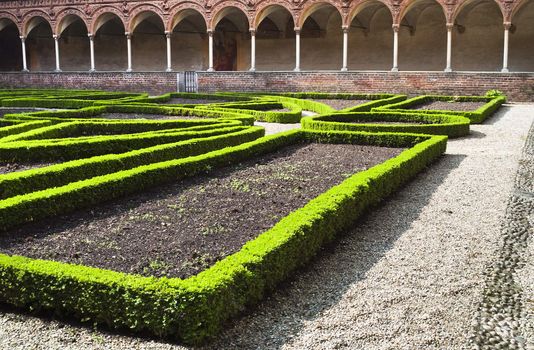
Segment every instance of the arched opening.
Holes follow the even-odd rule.
[[[342,47],[343,43],[342,22],[342,18],[336,7],[326,3],[321,3],[310,9],[301,27],[301,67],[305,70],[339,70],[342,64]]]
[[[208,67],[207,50],[208,45],[207,34],[207,28],[206,23],[202,15],[195,10],[189,9],[180,12],[174,16],[172,35],[172,67],[176,70],[204,70]]]
[[[28,23],[26,29],[26,44],[28,68],[32,71],[51,71],[55,69],[55,52],[53,35],[51,25],[42,17],[38,16],[32,18]]]
[[[97,71],[122,71],[126,69],[127,65],[127,47],[124,24],[118,16],[112,13],[105,13],[96,19],[96,25],[94,29],[95,63]]]
[[[133,66],[135,70],[148,71],[159,71],[164,70],[166,63],[166,44],[164,24],[160,16],[150,11],[145,11],[134,18],[133,26],[131,27],[132,41],[132,56]]]
[[[5,18],[0,18],[0,71],[18,71],[22,70],[22,50],[19,30],[16,25],[12,20]]]
[[[443,71],[446,65],[447,36],[446,19],[443,9],[439,3],[434,0],[420,0],[413,3],[407,10],[401,21],[399,36],[399,67],[403,70],[426,71]]]
[[[84,21],[79,17],[75,15],[69,15],[61,20],[58,32],[60,36],[60,57],[61,69],[65,71],[86,71],[90,69],[90,53],[88,31]]]
[[[258,70],[293,70],[295,63],[295,25],[291,14],[285,7],[278,5],[271,5],[263,10],[257,19],[256,26],[256,65]]]
[[[250,37],[248,20],[245,14],[239,9],[235,7],[229,7],[224,9],[218,14],[214,34],[214,69],[217,71],[229,71],[248,70],[250,63]]]
[[[491,0],[473,0],[466,3],[461,9],[455,19],[452,40],[452,70],[473,71],[500,71],[502,67],[503,47],[503,19],[501,11],[497,3]]]
[[[393,45],[392,16],[388,7],[379,1],[367,1],[353,10],[349,30],[349,48],[348,65],[350,69],[359,70],[390,70],[392,65]]]
[[[534,60],[533,56],[534,48],[534,1],[530,1],[525,3],[517,10],[512,19],[512,27],[510,28],[509,65],[510,71],[534,72]]]

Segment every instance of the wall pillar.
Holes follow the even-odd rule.
[[[127,60],[128,64],[126,72],[131,72],[133,71],[132,66],[132,52],[131,37],[131,33],[127,32],[124,34],[126,35],[127,43]]]
[[[454,24],[450,23],[446,23],[447,33],[447,44],[446,63],[446,67],[444,71],[447,72],[452,72],[452,31],[454,27]]]
[[[91,65],[90,72],[95,72],[96,70],[95,65],[95,61],[94,42],[94,35],[92,34],[88,34],[90,45],[90,59]]]
[[[342,27],[343,35],[343,55],[342,66],[341,71],[348,71],[348,39],[349,27],[345,26]]]
[[[61,72],[60,65],[59,46],[59,42],[60,36],[58,35],[53,35],[55,47],[55,57],[56,65],[55,72]]]
[[[249,71],[254,72],[256,69],[256,45],[255,36],[256,32],[255,29],[250,29],[251,39],[251,63]]]
[[[216,71],[214,69],[214,53],[213,30],[209,30],[207,31],[208,35],[208,47],[209,45],[208,52],[209,50],[208,55],[209,55],[208,60],[208,67],[207,71],[210,72]]]
[[[25,43],[26,37],[22,36],[20,36],[21,43],[22,47],[22,53],[23,67],[22,71],[25,72],[29,72],[27,64],[26,46]]]
[[[166,71],[169,72],[173,71],[172,70],[172,63],[171,48],[171,44],[172,32],[168,31],[165,32],[166,40],[166,46],[167,64]]]
[[[393,72],[398,72],[398,39],[399,31],[400,27],[399,24],[393,24],[392,26],[394,35],[393,50],[393,66],[391,70]]]
[[[300,69],[300,28],[295,28],[295,45],[296,53],[295,62],[295,66],[294,71],[299,73]]]
[[[504,39],[503,60],[503,67],[501,71],[501,72],[506,73],[510,72],[509,71],[508,66],[509,46],[509,34],[511,26],[511,22],[505,22],[504,25]]]

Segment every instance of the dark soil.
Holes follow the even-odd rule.
[[[16,114],[23,113],[34,112],[39,111],[39,109],[35,109],[27,108],[29,109],[23,108],[18,109],[8,108],[4,108],[0,107],[0,118],[2,118],[5,116],[3,115],[12,114]]]
[[[347,123],[356,124],[377,124],[396,125],[420,125],[431,124],[417,121],[410,122],[384,121],[372,121],[366,120],[364,121],[355,121],[349,122]]]
[[[270,109],[266,111],[268,112],[291,112],[291,109],[285,108],[281,109]]]
[[[27,170],[44,167],[56,164],[58,163],[37,163],[29,164],[7,163],[0,163],[0,174],[5,174],[22,171]]]
[[[272,227],[282,218],[351,175],[380,163],[399,154],[403,149],[353,145],[301,144],[287,147],[282,150],[230,167],[213,170],[210,174],[202,175],[105,204],[91,210],[86,210],[24,226],[0,235],[0,252],[80,264],[136,274],[185,278],[198,273],[228,255],[240,250],[243,244]]]
[[[414,106],[408,109],[423,110],[429,110],[452,111],[474,111],[479,108],[485,104],[485,102],[467,102],[449,101],[451,102],[445,101],[432,101],[427,103]]]
[[[337,110],[340,110],[345,109],[350,107],[354,107],[371,101],[372,100],[357,100],[337,99],[313,99],[313,101],[322,103],[327,105]]]
[[[160,103],[163,104],[207,104],[222,103],[235,102],[233,101],[218,99],[198,99],[176,98],[172,98],[168,101]]]
[[[201,117],[189,116],[168,115],[148,114],[124,113],[105,113],[98,116],[97,118],[108,119],[119,119],[123,120],[130,119],[139,119],[160,120],[183,119],[202,119]]]

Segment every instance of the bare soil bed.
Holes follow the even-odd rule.
[[[3,115],[11,114],[26,113],[30,112],[34,112],[39,111],[39,109],[23,108],[6,108],[0,107],[0,118],[2,118],[5,116]]]
[[[98,116],[97,118],[108,119],[118,119],[122,120],[133,119],[139,119],[160,120],[184,119],[203,119],[200,117],[191,116],[171,115],[148,114],[128,113],[105,113]]]
[[[177,98],[172,98],[168,101],[160,103],[161,104],[206,104],[223,103],[234,102],[234,101],[218,99],[197,99]]]
[[[0,163],[0,175],[5,174],[22,171],[38,168],[44,167],[56,164],[58,163],[37,163],[29,164],[7,163]]]
[[[287,108],[283,108],[281,109],[273,109],[265,110],[268,112],[291,112],[292,110]]]
[[[353,107],[372,101],[370,100],[358,100],[336,99],[313,99],[313,101],[325,104],[337,110],[341,110],[346,108]]]
[[[408,122],[385,121],[373,121],[365,120],[363,121],[355,121],[349,122],[347,123],[356,124],[378,124],[397,125],[412,125],[417,124],[415,125],[420,125],[431,124],[418,121]]]
[[[214,170],[209,173],[108,203],[91,210],[86,210],[20,227],[0,235],[0,252],[73,263],[150,276],[189,277],[205,269],[217,261],[241,249],[242,245],[270,228],[282,218],[351,175],[371,167],[399,154],[404,149],[354,145],[300,144],[286,147],[276,152],[233,166]]]
[[[423,110],[432,110],[455,111],[473,111],[479,108],[485,104],[484,102],[467,102],[449,101],[451,102],[445,101],[433,101],[414,106],[408,109]]]

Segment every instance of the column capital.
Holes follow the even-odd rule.
[[[341,28],[343,33],[345,34],[349,32],[350,28],[349,26],[342,26]]]
[[[394,24],[393,23],[392,28],[395,33],[398,33],[400,29],[400,24]]]
[[[60,35],[54,34],[52,36],[54,40],[59,40],[60,39]]]
[[[20,39],[23,43],[26,39],[26,37],[24,36],[19,36]]]
[[[301,31],[301,28],[299,27],[294,27],[294,30],[297,35],[300,35]]]
[[[446,23],[446,27],[448,31],[452,31],[454,27],[454,23]]]
[[[87,35],[91,41],[92,40],[93,40],[95,36],[94,34],[90,33],[88,33]]]
[[[503,23],[504,29],[505,30],[510,30],[512,26],[512,23],[510,22],[505,22]]]
[[[214,32],[215,31],[211,29],[207,29],[207,33],[209,36],[213,36]]]
[[[169,39],[172,37],[173,32],[171,31],[165,31],[164,33],[166,38]]]
[[[125,32],[125,35],[127,39],[131,39],[132,33],[128,32]]]
[[[250,28],[249,31],[252,36],[255,36],[256,34],[256,29],[254,28]]]

